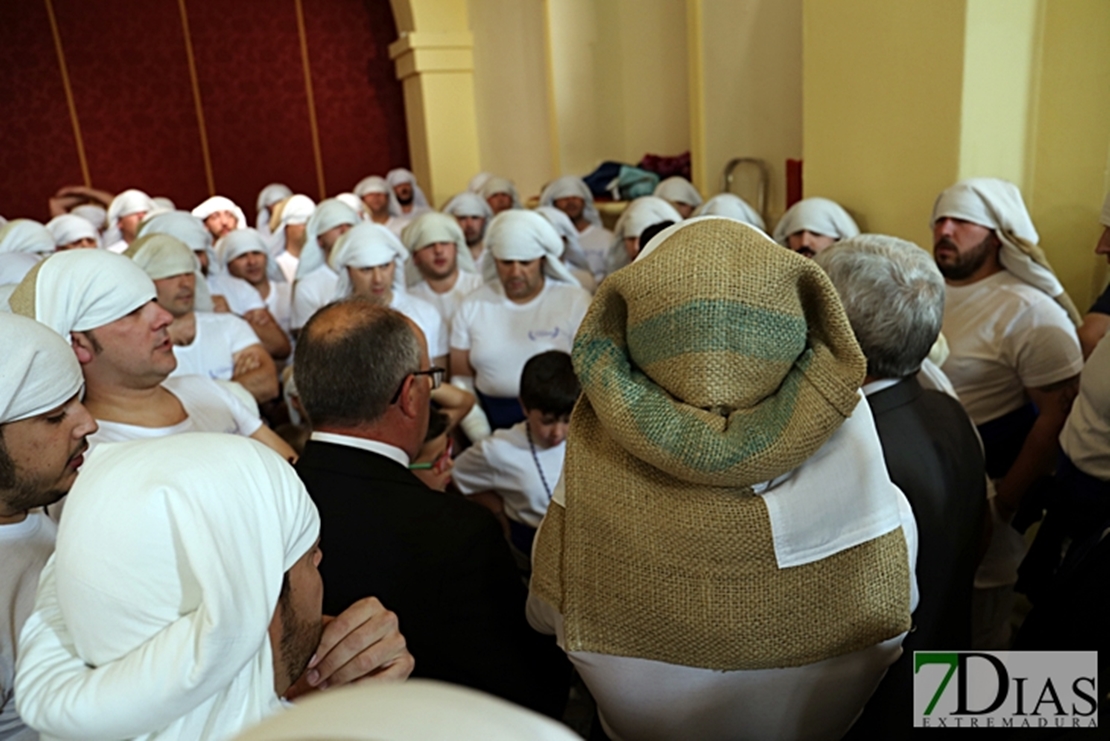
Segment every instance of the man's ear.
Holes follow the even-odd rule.
[[[71,344],[80,364],[85,365],[92,361],[95,355],[92,343],[85,333],[75,331],[71,333]]]
[[[398,406],[402,412],[406,417],[415,418],[421,415],[427,415],[428,411],[426,407],[422,408],[417,399],[417,388],[416,383],[426,383],[426,379],[422,377],[409,374],[403,383],[402,390],[399,400]]]

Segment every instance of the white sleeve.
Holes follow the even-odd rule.
[[[260,344],[260,340],[248,322],[238,316],[225,316],[224,326],[220,328],[225,333],[233,355],[253,345]]]
[[[493,438],[488,438],[476,443],[466,450],[456,459],[452,471],[452,478],[461,493],[468,495],[483,491],[497,490],[497,468],[489,455]]]
[[[1025,388],[1038,388],[1058,382],[1079,374],[1083,366],[1083,359],[1075,328],[1064,311],[1052,301],[1028,307],[1011,326],[1007,334],[1004,352],[1011,356],[1011,361]]]
[[[213,381],[213,385],[218,391],[220,397],[226,405],[236,426],[238,434],[249,437],[259,430],[263,424],[259,415],[250,408],[227,387],[221,382]],[[240,385],[236,384],[240,388],[244,388]]]
[[[451,321],[449,348],[467,351],[471,349],[471,341],[469,329],[470,322],[472,321],[473,305],[470,301],[464,301],[459,307]]]

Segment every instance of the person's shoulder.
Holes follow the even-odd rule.
[[[500,305],[505,300],[503,294],[491,283],[484,283],[473,290],[464,298],[460,304],[460,310],[474,311],[479,310],[484,306],[493,305]]]
[[[215,328],[219,331],[234,330],[240,330],[244,328],[250,329],[249,323],[240,317],[230,313],[204,312],[197,311],[196,314],[197,322],[210,327]]]
[[[588,304],[592,299],[591,294],[579,285],[552,281],[549,294],[553,299],[562,302],[579,304],[581,303]]]

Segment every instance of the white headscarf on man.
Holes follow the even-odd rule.
[[[708,216],[712,215],[730,218],[755,227],[762,231],[766,230],[764,220],[756,210],[740,197],[730,193],[721,193],[709,199],[695,210],[693,216]]]
[[[350,297],[353,288],[347,268],[369,268],[394,263],[394,270],[392,288],[393,292],[405,292],[404,264],[408,257],[408,252],[398,238],[387,227],[371,222],[363,222],[345,233],[336,244],[329,259],[329,265],[338,275],[334,300]]]
[[[346,224],[353,226],[357,225],[362,221],[357,213],[346,204],[336,198],[329,198],[319,203],[306,225],[306,240],[297,266],[296,279],[300,279],[327,263],[326,256],[318,241],[319,235],[333,228]]]
[[[591,224],[595,226],[601,226],[602,222],[594,202],[593,195],[589,188],[581,178],[574,176],[564,176],[553,181],[547,185],[541,193],[540,206],[554,206],[554,201],[562,198],[575,197],[581,198],[584,202],[583,217]]]
[[[60,248],[86,238],[93,239],[98,247],[102,246],[100,232],[86,218],[70,213],[56,216],[45,225],[52,237],[57,248]]]
[[[274,689],[274,660],[268,633],[286,572],[311,549],[319,534],[319,515],[293,469],[269,448],[248,438],[216,433],[186,433],[167,437],[105,445],[90,456],[68,497],[54,556],[44,569],[34,610],[21,635],[16,685],[21,717],[47,736],[65,738],[226,739],[282,708]]]
[[[1023,281],[1037,288],[1058,302],[1077,326],[1082,323],[1082,318],[1051,267],[1043,250],[1038,244],[1039,237],[1017,186],[1007,181],[995,178],[973,178],[961,181],[943,191],[937,198],[930,221],[931,228],[938,219],[946,217],[962,219],[993,230],[1002,244],[998,259],[1004,268]]]
[[[579,286],[579,282],[569,271],[560,259],[564,250],[563,240],[553,226],[541,215],[532,211],[520,209],[509,209],[499,214],[490,221],[486,236],[486,251],[481,260],[482,275],[487,284],[499,281],[495,260],[526,261],[544,258],[544,274],[553,280]]]
[[[669,221],[676,223],[683,221],[682,217],[669,201],[657,196],[643,196],[632,201],[618,219],[614,231],[614,240],[609,249],[607,273],[611,273],[630,263],[624,244],[624,239],[634,237],[638,239],[643,230],[652,225]]]
[[[415,174],[406,168],[394,168],[388,172],[385,178],[390,187],[392,193],[394,188],[399,184],[407,182],[410,183],[413,189],[413,202],[414,210],[422,210],[430,208],[429,202],[417,181]]]
[[[17,315],[5,314],[0,316],[0,345],[6,349],[0,356],[0,426],[46,413],[62,405],[82,390],[84,385],[82,371],[72,348],[48,327],[32,319]]]
[[[53,253],[56,248],[54,238],[44,225],[31,219],[17,218],[8,222],[0,228],[0,253],[11,252],[20,252],[44,255]]]
[[[680,176],[673,176],[660,181],[654,190],[652,195],[673,203],[680,203],[695,207],[701,205],[703,201],[702,196],[689,180]]]
[[[213,214],[222,211],[232,212],[236,220],[235,229],[244,228],[250,225],[241,208],[229,198],[217,195],[209,198],[197,205],[190,213],[203,221]]]
[[[293,195],[292,189],[281,183],[270,183],[259,192],[256,203],[256,227],[264,237],[269,237],[272,233],[269,225],[272,207]]]
[[[858,225],[843,207],[830,199],[814,197],[798,201],[786,211],[776,226],[772,236],[774,240],[784,247],[788,246],[789,236],[803,230],[840,240],[857,236],[860,232]]]
[[[480,194],[482,198],[488,201],[493,195],[502,193],[510,195],[512,202],[510,209],[523,209],[515,184],[509,179],[497,176],[491,176],[485,180],[481,188]]]
[[[431,211],[420,215],[406,226],[402,232],[401,239],[409,255],[414,255],[418,250],[433,244],[443,242],[453,242],[456,246],[456,258],[458,269],[468,273],[478,274],[478,269],[466,244],[465,237],[456,219],[447,214]],[[407,286],[414,286],[424,278],[410,258],[405,265],[405,278]]]
[[[207,282],[201,270],[200,262],[193,250],[181,240],[167,234],[154,233],[136,238],[122,255],[131,259],[155,281],[190,273],[194,276],[194,309],[200,311],[212,311],[213,305]]]
[[[266,273],[269,280],[273,282],[286,282],[280,268],[271,255],[268,245],[260,232],[252,228],[232,230],[216,243],[214,249],[222,271],[226,273],[229,262],[245,254],[256,252],[264,254],[266,259]]]

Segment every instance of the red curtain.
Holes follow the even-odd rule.
[[[51,29],[46,0],[0,4],[0,100],[5,101],[6,119],[0,126],[0,216],[47,219],[47,199],[60,185],[84,182],[72,119],[76,115],[92,186],[113,192],[134,186],[188,209],[209,195],[208,170],[216,193],[230,197],[252,216],[258,191],[269,182],[284,182],[295,191],[320,199],[319,173],[327,196],[350,189],[362,177],[409,164],[402,93],[386,48],[397,36],[388,0],[303,1],[304,49],[294,0],[51,0],[58,32]],[[58,54],[61,47],[72,93],[72,107],[67,101]],[[198,100],[208,145],[206,158],[198,114]],[[305,52],[313,96],[307,94]],[[196,85],[190,72],[189,51],[194,61]],[[315,137],[309,113],[315,112]]]

